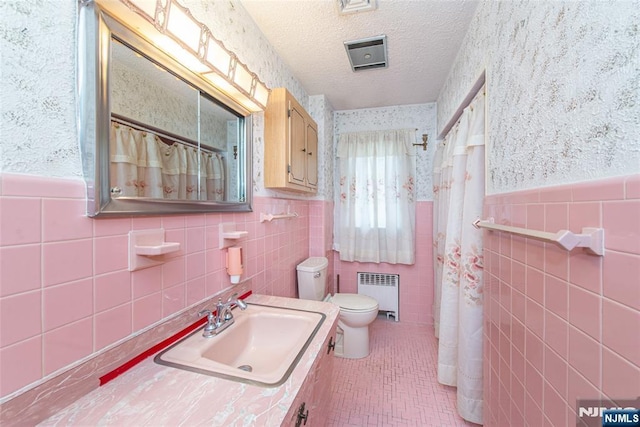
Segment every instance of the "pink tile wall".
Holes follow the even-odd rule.
[[[433,306],[432,219],[433,203],[429,201],[417,202],[416,213],[416,261],[414,265],[346,262],[340,261],[338,252],[335,256],[335,274],[339,276],[340,293],[357,293],[357,272],[366,272],[400,274],[399,297],[399,314],[400,322],[411,322],[433,324]]]
[[[555,232],[562,228],[579,233],[583,227],[601,227],[605,229],[605,257],[592,255],[579,248],[567,253],[555,246],[501,233],[485,231],[486,289],[485,311],[484,418],[486,426],[526,425],[574,425],[576,418],[576,399],[634,398],[640,395],[640,243],[640,174],[578,184],[491,196],[485,199],[485,215],[494,217],[497,223]]]
[[[296,297],[296,265],[310,255],[309,201],[256,198],[253,213],[220,214],[106,219],[90,219],[85,216],[84,185],[83,181],[5,174],[0,179],[0,398],[8,395],[138,332],[143,329],[229,287],[231,282],[224,268],[224,251],[218,250],[218,223],[235,221],[237,229],[249,231],[249,237],[242,241],[245,259],[244,278],[251,278],[254,292],[271,295]],[[162,265],[133,272],[128,272],[127,243],[129,230],[164,227],[167,240],[181,242],[181,250]],[[297,211],[299,218],[259,223],[260,212],[276,213]]]

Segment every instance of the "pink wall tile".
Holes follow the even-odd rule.
[[[25,292],[41,288],[41,245],[21,245],[15,246],[0,247],[0,297],[6,296],[17,293]],[[24,268],[27,264],[26,260],[29,260],[30,264],[28,268]]]
[[[545,343],[557,353],[558,355],[566,360],[568,359],[568,323],[563,319],[550,312],[545,310]]]
[[[117,341],[126,337],[132,333],[132,308],[130,304],[125,304],[119,307],[96,314],[95,319],[95,350],[99,350]]]
[[[605,298],[602,301],[602,343],[611,350],[628,360],[636,366],[640,366],[640,311],[628,307]]]
[[[92,279],[86,279],[80,281],[67,283],[62,285],[54,286],[47,288],[43,291],[43,306],[44,330],[48,331],[92,315],[93,313],[93,283]]]
[[[640,240],[638,237],[640,234],[640,200],[629,200],[627,201],[611,201],[603,203],[603,222],[606,232],[605,245],[607,249],[637,254],[640,254]]]
[[[0,245],[4,246],[13,245],[35,243],[41,242],[41,199],[28,198],[0,197],[0,224]]]
[[[576,401],[579,399],[598,399],[604,395],[599,387],[597,387],[591,383],[578,371],[574,368],[570,366],[569,369],[569,390],[567,402],[571,408],[576,409]]]
[[[640,199],[640,175],[636,176],[632,176],[628,177],[625,181],[625,195],[626,199]]]
[[[43,338],[44,356],[44,374],[47,375],[76,361],[90,355],[93,351],[93,322],[91,318],[86,318],[75,323],[67,324],[59,328],[45,333]]]
[[[184,261],[180,258],[179,260],[173,261],[160,266],[156,266],[149,268],[132,272],[131,271],[132,293],[132,297],[134,300],[143,296],[158,292],[162,289],[163,273],[166,266],[176,264],[184,265]]]
[[[487,289],[484,309],[485,317],[485,348],[498,349],[495,355],[489,350],[484,371],[489,373],[489,386],[485,388],[485,425],[523,425],[523,419],[530,425],[569,425],[575,418],[576,399],[618,398],[637,394],[640,381],[640,290],[637,279],[640,274],[640,200],[640,175],[507,194],[486,197],[484,211],[499,217],[508,212],[520,212],[517,216],[521,222],[526,210],[526,227],[551,231],[565,228],[578,233],[584,227],[604,227],[607,250],[604,257],[590,255],[580,248],[567,253],[554,245],[512,237],[492,239],[490,233],[485,233],[485,273]],[[504,401],[503,389],[493,390],[495,384],[511,384],[508,406]],[[507,337],[494,325],[510,324],[511,336]],[[544,291],[529,287],[529,281],[544,282]],[[506,305],[500,297],[511,290],[511,306]],[[505,363],[502,356],[507,348],[511,353],[511,364]],[[521,385],[525,392],[524,400],[513,392]],[[527,278],[526,296],[521,293],[523,275]],[[510,279],[503,267],[505,262],[511,262]],[[499,284],[491,282],[493,277],[500,277],[499,293],[493,289]],[[524,354],[520,351],[524,332]],[[503,246],[510,243],[511,255]]]
[[[153,229],[157,229],[162,227],[162,217],[132,217],[132,229],[134,230]]]
[[[640,278],[640,255],[633,255],[620,252],[608,251],[603,262],[603,292],[605,296],[627,305],[637,310],[640,310],[640,286],[638,286],[638,278]],[[631,279],[636,277],[636,280]]]
[[[97,220],[93,221],[94,237],[100,237],[116,235],[127,235],[132,228],[132,223],[131,218],[104,218]]]
[[[616,200],[624,199],[624,178],[618,177],[591,182],[592,181],[575,184],[572,188],[572,197],[574,202],[587,201],[593,201]]]
[[[574,286],[569,286],[569,322],[596,340],[600,340],[601,316],[601,299],[598,295]]]
[[[562,393],[560,393],[555,389],[549,383],[545,383],[544,390],[544,415],[549,421],[551,426],[562,426],[569,425],[567,418],[568,415],[567,410],[567,406]],[[566,373],[558,372],[555,372],[549,374],[551,375],[554,373],[558,375],[566,375]],[[545,375],[548,379],[550,375]]]
[[[202,252],[191,254],[186,256],[186,280],[191,280],[198,277],[204,276],[206,272],[205,259],[205,254]]]
[[[184,258],[180,258],[167,262],[162,265],[162,286],[165,288],[171,287],[184,282],[186,277],[185,268],[186,263]]]
[[[163,303],[162,305],[163,317],[171,316],[169,315],[176,313],[185,307],[185,285],[178,285],[171,288],[165,289],[163,292]]]
[[[42,234],[43,242],[91,238],[93,234],[93,219],[86,217],[86,203],[84,200],[64,199],[43,199],[42,204]]]
[[[0,299],[0,347],[4,347],[37,335],[42,334],[41,321],[42,323],[41,291],[34,291],[1,298]]]
[[[198,302],[204,299],[206,295],[206,283],[204,277],[201,277],[190,281],[186,283],[186,305],[188,306]]]
[[[0,395],[5,396],[40,379],[43,375],[42,370],[42,337],[38,336],[8,347],[4,347],[0,348]]]
[[[95,262],[95,274],[102,274],[127,269],[129,264],[128,253],[128,236],[110,236],[108,237],[102,237],[94,239],[95,254],[94,258]]]
[[[559,230],[568,228],[568,205],[565,203],[553,203],[551,204],[545,204],[545,210],[544,231],[555,232]]]
[[[576,328],[569,326],[569,358],[570,364],[588,380],[596,386],[600,386],[601,368],[600,343]]]
[[[579,233],[585,227],[601,227],[602,222],[601,207],[601,203],[597,202],[586,202],[582,203],[575,203],[569,204],[569,229],[574,232]]]
[[[540,304],[544,304],[544,294],[545,282],[543,272],[534,268],[526,268],[526,295],[535,301]]]
[[[162,292],[157,292],[133,301],[132,314],[132,321],[134,330],[140,330],[162,319]]]
[[[85,185],[83,179],[67,179],[30,175],[5,173],[2,180],[3,184],[2,190],[4,195],[11,196],[41,197],[72,198],[84,199],[86,195]]]
[[[578,249],[572,252],[569,259],[569,281],[574,284],[598,294],[602,292],[602,257],[590,254]]]
[[[545,279],[545,306],[547,310],[549,310],[561,318],[566,320],[568,317],[568,283],[548,274]]]
[[[602,367],[602,376],[603,380],[602,389],[605,394],[611,398],[618,399],[621,397],[638,395],[638,384],[640,384],[640,367],[631,363],[604,346],[602,356],[603,360]]]
[[[205,248],[205,227],[195,227],[193,228],[188,228],[186,231],[186,253],[190,254],[196,252],[203,251]]]
[[[42,248],[43,260],[43,282],[44,286],[54,285],[89,277],[93,275],[93,243],[91,239],[70,241],[43,244]]]
[[[128,271],[120,271],[99,276],[95,276],[94,280],[95,298],[95,311],[100,312],[131,301],[132,296],[131,273]]]

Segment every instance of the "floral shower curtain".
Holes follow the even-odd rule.
[[[482,362],[483,263],[482,231],[474,228],[472,222],[481,216],[484,193],[484,122],[485,96],[481,91],[464,111],[459,121],[438,147],[434,161],[434,229],[435,285],[434,324],[439,341],[438,352],[438,379],[440,383],[457,387],[457,408],[462,417],[471,422],[482,423]]]
[[[340,190],[336,206],[336,250],[339,250],[341,261],[377,262],[411,264],[415,263],[415,161],[412,144],[415,140],[415,130],[403,130],[360,132],[340,134],[338,145],[338,153],[340,173]]]
[[[110,135],[111,171],[111,186],[121,188],[121,196],[192,200],[210,200],[221,201],[225,199],[224,160],[218,153],[211,153],[179,143],[166,144],[156,135],[150,132],[141,131],[119,123],[112,122]]]

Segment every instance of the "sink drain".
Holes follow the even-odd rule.
[[[252,372],[252,366],[248,365],[242,365],[237,368],[239,369],[248,372]]]

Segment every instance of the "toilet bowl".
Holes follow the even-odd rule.
[[[324,299],[338,305],[340,309],[338,324],[342,337],[338,336],[336,340],[336,356],[353,359],[366,357],[370,353],[369,338],[369,326],[375,319],[378,313],[378,302],[369,296],[345,293],[338,293],[325,297],[326,291],[328,260],[324,257],[311,257],[297,266],[297,271],[299,298],[319,301]]]

